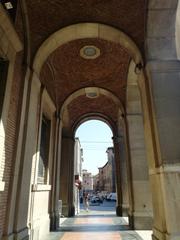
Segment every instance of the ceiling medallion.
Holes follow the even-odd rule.
[[[93,45],[87,45],[83,47],[80,49],[80,56],[85,59],[95,59],[100,56],[100,49]]]

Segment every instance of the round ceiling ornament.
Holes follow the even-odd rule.
[[[93,45],[87,45],[83,47],[80,49],[80,56],[85,59],[95,59],[100,56],[100,49]]]

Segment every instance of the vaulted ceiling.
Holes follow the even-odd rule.
[[[105,89],[114,94],[122,103],[125,107],[126,101],[126,94],[127,76],[131,55],[127,50],[119,44],[113,43],[109,41],[98,38],[85,38],[71,41],[62,45],[49,55],[41,70],[40,79],[47,89],[56,106],[60,108],[65,100],[74,92],[81,88],[92,87],[97,87]],[[27,13],[29,24],[29,33],[31,62],[32,62],[38,49],[45,40],[53,33],[64,27],[79,23],[91,22],[92,23],[100,23],[117,28],[130,37],[138,47],[143,55],[144,46],[146,18],[146,0],[138,0],[134,1],[130,0],[73,0],[69,1],[65,0],[35,0],[27,0]],[[71,124],[82,114],[93,112],[100,112],[109,116],[115,121],[117,120],[117,110],[112,101],[104,96],[100,96],[95,99],[90,99],[83,95],[73,101],[67,108],[69,113]],[[100,56],[94,59],[89,59],[83,58],[80,54],[80,50],[87,45],[92,45],[96,47],[100,50]],[[23,27],[17,21],[16,26]]]
[[[119,29],[131,37],[135,42],[140,49],[143,50],[144,42],[145,24],[146,4],[146,0],[97,0],[70,0],[72,1],[64,0],[45,0],[47,1],[39,0],[27,0],[27,11],[29,20],[30,30],[30,34],[32,57],[43,42],[46,39],[53,33],[58,30],[66,26],[78,23],[89,22],[101,23],[109,25],[115,27]]]
[[[81,40],[76,40],[63,45],[60,47],[49,56],[41,71],[41,79],[45,86],[49,89],[51,96],[57,105],[61,106],[67,97],[75,91],[82,88],[87,87],[97,87],[104,88],[114,93],[123,102],[125,98],[126,81],[126,77],[129,64],[130,58],[129,54],[118,44],[99,39],[79,39]],[[100,56],[95,59],[85,59],[80,56],[80,51],[82,47],[88,45],[94,45],[100,49]]]

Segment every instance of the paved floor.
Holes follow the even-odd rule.
[[[129,230],[128,219],[124,217],[116,217],[114,209],[110,208],[103,208],[103,210],[97,206],[90,206],[90,210],[88,212],[83,209],[82,208],[78,216],[71,218],[61,218],[59,231],[51,233],[47,238],[49,240],[151,240],[151,231],[133,231]]]
[[[46,240],[151,240],[151,231],[130,231],[128,225],[128,219],[121,217],[116,217],[114,212],[110,211],[105,212],[101,212],[93,210],[86,212],[85,210],[81,210],[80,214],[78,216],[71,218],[61,218],[61,222],[59,230],[55,232],[50,233]]]

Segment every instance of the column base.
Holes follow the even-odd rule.
[[[140,216],[130,215],[128,216],[129,218],[129,223],[130,229],[137,230],[152,230],[153,218],[150,216]]]
[[[71,217],[75,215],[75,207],[73,206],[63,205],[62,208],[62,215],[66,217]]]
[[[50,216],[50,231],[54,231],[58,229],[60,224],[60,217],[59,213],[52,213]]]
[[[129,210],[129,205],[124,205],[126,204],[122,205],[122,216],[128,216]]]
[[[69,217],[71,217],[75,216],[75,206],[70,206],[69,211]]]
[[[139,230],[152,230],[153,218],[149,216],[134,216],[134,229]]]
[[[30,238],[29,233],[29,229],[27,228],[24,229],[20,230],[19,229],[18,233],[12,233],[8,235],[2,236],[2,238],[0,239],[5,240],[12,240],[16,239],[21,240],[29,240]]]
[[[122,206],[118,205],[117,207],[116,205],[116,215],[118,216],[122,216]]]
[[[159,229],[153,228],[153,232],[152,237],[153,240],[179,240],[180,238],[180,232],[168,234],[165,232],[161,232]]]
[[[129,224],[129,228],[132,230],[134,230],[134,219],[133,215],[128,214]]]

